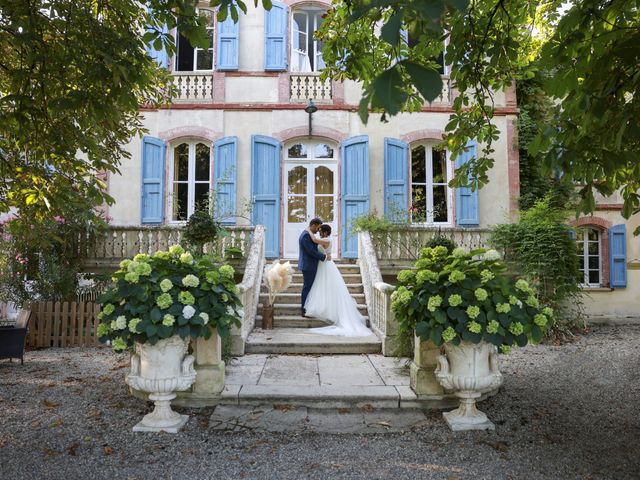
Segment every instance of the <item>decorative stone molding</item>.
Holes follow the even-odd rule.
[[[313,137],[321,137],[329,139],[339,143],[347,137],[343,132],[334,129],[313,125]],[[274,137],[281,141],[286,141],[298,137],[304,137],[308,136],[308,125],[297,127],[284,130],[273,134]]]
[[[585,226],[597,226],[606,230],[613,226],[612,222],[603,218],[594,216],[585,216],[571,221],[570,223],[572,226],[577,228]]]
[[[419,140],[433,140],[439,142],[443,140],[444,135],[444,131],[436,129],[424,129],[413,131],[401,136],[400,139],[405,142],[410,144]]]
[[[170,129],[159,133],[158,136],[163,140],[169,143],[179,139],[188,138],[200,138],[208,140],[212,142],[222,137],[223,133],[214,131],[205,127],[193,126],[184,126]]]

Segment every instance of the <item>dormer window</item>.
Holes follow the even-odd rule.
[[[208,43],[208,48],[193,47],[187,38],[180,33],[180,22],[178,22],[177,49],[175,68],[176,71],[209,71],[213,70],[213,49],[214,27],[214,13],[208,10],[201,9],[198,14],[205,18],[206,26],[206,35]]]
[[[314,39],[314,33],[320,28],[326,11],[319,9],[306,8],[293,10],[292,21],[291,71],[296,72],[318,72],[326,66],[322,58],[322,52],[323,42]]]

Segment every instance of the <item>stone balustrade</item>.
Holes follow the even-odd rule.
[[[309,99],[318,100],[332,100],[332,87],[331,80],[321,81],[318,73],[290,73],[290,99],[294,101],[305,101]]]
[[[173,85],[175,89],[173,101],[187,101],[191,102],[206,101],[212,101],[213,97],[214,76],[210,73],[205,74],[183,73],[173,73]]]

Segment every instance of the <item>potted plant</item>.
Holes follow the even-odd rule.
[[[458,247],[450,253],[443,245],[432,248],[423,248],[413,270],[404,270],[398,273],[398,287],[392,295],[392,308],[402,329],[412,329],[420,339],[432,341],[436,346],[443,346],[446,356],[439,356],[436,376],[445,389],[454,390],[461,401],[459,409],[443,414],[453,430],[489,428],[493,425],[475,406],[475,401],[484,392],[497,388],[502,382],[496,354],[498,347],[502,353],[508,353],[513,345],[523,346],[530,342],[536,343],[542,340],[545,332],[554,320],[553,310],[541,305],[527,282],[508,275],[497,251],[480,249],[469,251]]]
[[[273,329],[273,312],[275,299],[278,294],[288,289],[292,279],[293,271],[289,261],[282,263],[277,260],[265,268],[264,280],[267,288],[268,294],[267,298],[263,304],[262,329]]]
[[[190,339],[202,337],[207,339],[213,334],[228,335],[231,324],[239,325],[238,312],[240,305],[237,287],[234,282],[234,269],[228,265],[219,265],[209,255],[196,259],[177,244],[166,251],[158,251],[152,256],[140,254],[129,260],[124,260],[112,278],[115,285],[97,300],[102,305],[97,332],[100,342],[109,342],[115,351],[134,349],[131,371],[125,380],[132,388],[149,392],[156,405],[156,409],[135,427],[133,431],[177,431],[187,420],[170,409],[170,400],[175,398],[174,390],[186,390],[195,380],[192,356],[186,355]]]

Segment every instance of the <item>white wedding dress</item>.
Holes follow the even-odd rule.
[[[351,296],[339,270],[333,261],[319,262],[315,279],[305,304],[306,316],[327,320],[333,324],[328,326],[310,329],[310,333],[351,337],[368,336],[373,334],[366,326],[364,317],[359,313],[356,302]],[[326,253],[331,251],[331,246],[324,248],[318,246],[319,250]]]

